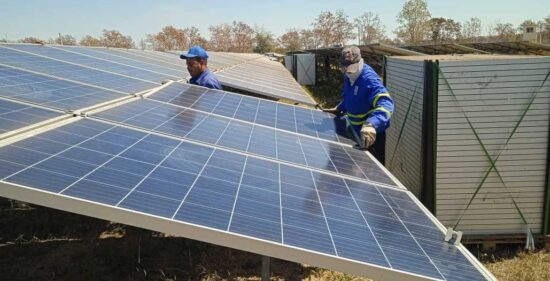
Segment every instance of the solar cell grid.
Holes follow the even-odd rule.
[[[346,136],[345,129],[345,121],[337,118],[333,118],[330,114],[319,111],[293,106],[252,97],[244,96],[217,90],[209,90],[205,88],[181,83],[173,83],[149,96],[150,99],[161,101],[184,107],[189,107],[209,113],[219,114],[220,115],[279,129],[347,144],[355,144],[355,142]],[[226,109],[212,112],[220,100],[226,98],[235,102],[226,104],[222,101],[221,106]],[[240,98],[240,103],[235,101]]]
[[[33,73],[7,67],[0,66],[0,96],[10,98],[63,110],[76,110],[119,98],[123,97],[126,95],[115,92],[71,82]]]
[[[0,98],[0,134],[1,134],[15,130],[52,118],[57,117],[62,115],[62,113],[32,106],[4,100]]]
[[[183,138],[255,154],[275,159],[343,175],[351,176],[387,184],[395,185],[394,181],[385,174],[378,165],[369,158],[366,153],[344,145],[322,141],[318,139],[300,135],[293,133],[243,122],[235,119],[231,119],[144,99],[140,99],[93,115],[98,118],[121,123]],[[238,108],[243,99],[235,95],[210,95],[206,94],[202,96],[201,108],[206,105],[214,112],[222,111],[226,115]],[[220,105],[232,105],[228,108]]]
[[[295,101],[309,105],[316,104],[313,100],[295,80],[281,63],[271,61],[264,57],[262,57],[245,63],[238,64],[233,67],[221,70],[216,73],[219,79],[224,85],[252,92],[258,94]]]
[[[183,64],[178,68],[174,67],[167,67],[163,66],[158,63],[154,63],[146,61],[142,58],[133,58],[112,52],[105,48],[89,48],[81,47],[59,46],[55,46],[55,48],[70,52],[73,52],[114,62],[153,72],[166,76],[166,78],[179,79],[187,72]]]
[[[121,91],[127,93],[135,93],[156,87],[158,84],[153,83],[114,74],[54,60],[29,54],[6,48],[6,45],[0,43],[0,64],[21,68],[33,71],[79,82],[102,87],[113,90]]]
[[[96,57],[88,56],[73,52],[65,51],[62,49],[54,48],[47,46],[20,44],[13,44],[6,47],[21,51],[30,53],[70,63],[84,66],[103,71],[107,71],[116,74],[123,75],[134,78],[153,83],[159,83],[163,80],[169,78],[178,78],[165,74],[159,73],[125,64],[117,63],[110,60],[101,59]]]
[[[185,68],[185,63],[178,57],[174,55],[170,55],[169,57],[159,55],[160,52],[145,51],[128,49],[123,49],[109,48],[104,50],[104,52],[111,54],[128,58],[156,65],[181,72],[182,77],[189,74]]]
[[[321,266],[330,266],[353,273],[372,273],[383,279],[450,280],[491,280],[495,279],[461,247],[443,241],[443,226],[406,190],[364,152],[351,147],[352,141],[342,137],[345,129],[340,120],[322,112],[180,83],[173,83],[146,98],[134,99],[93,114],[91,118],[73,117],[66,119],[73,122],[0,145],[0,194],[17,199],[130,224],[159,231],[169,232],[204,241]],[[10,98],[59,109],[82,108],[125,95],[98,87],[104,87],[130,93],[146,86],[142,81],[14,51],[0,44],[0,101],[0,135],[62,115],[61,112],[6,100]],[[163,61],[151,73],[168,71],[172,56],[133,50],[98,50],[74,48],[75,52],[113,61],[104,67],[122,66],[137,69]],[[65,58],[92,66],[99,60],[71,53]],[[62,56],[64,47],[39,49],[43,55]],[[227,56],[219,54],[228,61],[249,60],[252,56]],[[21,45],[20,49],[33,50],[38,46]],[[148,57],[147,62],[139,62],[140,57]],[[56,79],[53,75],[77,81]],[[13,68],[29,68],[36,72]],[[97,87],[82,85],[89,82]]]
[[[414,202],[409,192],[333,176],[245,155],[88,120],[82,120],[16,143],[0,149],[0,174],[4,182],[30,186],[37,189],[108,205],[114,208],[137,211],[143,214],[166,218],[179,223],[190,223],[232,234],[246,235],[250,239],[258,239],[376,265],[442,280],[486,280],[455,246],[442,241],[442,233],[433,222]],[[412,232],[435,233],[431,236],[418,237]]]

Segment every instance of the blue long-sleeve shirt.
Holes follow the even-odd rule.
[[[189,82],[191,84],[202,86],[213,89],[222,89],[221,83],[219,81],[212,71],[208,69],[204,70],[199,76],[195,78],[191,78]]]
[[[366,122],[371,124],[375,128],[378,133],[384,132],[390,125],[390,120],[394,107],[393,101],[383,84],[380,78],[372,68],[365,63],[363,68],[352,86],[350,80],[346,75],[344,79],[343,96],[342,102],[338,105],[338,109],[346,113],[355,131],[359,133],[363,124]]]

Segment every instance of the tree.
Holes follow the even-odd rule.
[[[261,53],[261,54],[273,51],[274,48],[276,43],[274,39],[274,37],[272,33],[260,27],[256,27],[255,29],[254,42],[254,47],[253,51],[256,53]]]
[[[232,47],[229,51],[236,52],[252,52],[252,47],[254,31],[250,26],[243,22],[239,22],[233,21],[232,32]]]
[[[192,46],[197,45],[201,46],[205,49],[209,49],[210,48],[209,41],[207,40],[203,37],[198,37],[191,41],[190,40],[190,45]]]
[[[538,24],[534,21],[530,19],[528,20],[526,20],[521,23],[518,28],[518,32],[523,32],[524,28],[527,26],[533,26],[538,27]]]
[[[500,41],[511,41],[516,40],[516,28],[514,28],[513,24],[509,23],[502,23],[497,21],[495,24],[490,27],[490,31],[489,32],[492,38],[497,40]]]
[[[300,35],[302,46],[303,44],[303,49],[315,49],[319,47],[320,45],[321,40],[318,34],[309,29],[304,29],[300,31]]]
[[[193,26],[189,28],[185,28],[184,31],[188,38],[189,46],[189,47],[193,46],[198,45],[202,46],[203,48],[207,48],[207,40],[201,36],[198,28]]]
[[[482,32],[481,21],[479,18],[473,17],[469,19],[471,20],[464,22],[462,26],[463,27],[461,32],[462,38],[463,40],[468,41],[474,41],[480,37]]]
[[[96,47],[103,46],[100,44],[102,44],[101,40],[93,37],[89,35],[88,34],[79,41],[79,45],[84,46],[91,46]]]
[[[151,34],[147,34],[145,40],[146,49],[159,50],[160,50],[155,39],[155,35]]]
[[[550,15],[548,16],[542,20],[538,21],[537,23],[541,37],[541,41],[544,42],[550,42]]]
[[[151,39],[154,41],[155,50],[161,51],[172,50],[180,50],[188,48],[188,38],[183,29],[178,29],[172,26],[165,26],[159,33],[152,35]]]
[[[195,45],[200,45],[206,48],[205,43],[207,42],[200,34],[198,28],[193,26],[188,28],[183,29],[172,26],[165,26],[161,31],[155,34],[149,34],[143,43],[148,47],[158,51],[175,50],[184,50],[189,48]]]
[[[64,35],[55,39],[55,44],[64,45],[76,45],[77,41],[76,40],[73,36],[69,35]]]
[[[139,42],[139,48],[140,50],[144,50],[148,49],[148,44],[147,40],[141,39]]]
[[[231,47],[232,42],[231,41],[231,25],[226,23],[208,27],[211,35],[211,38],[209,42],[211,49],[218,51],[228,51]]]
[[[344,44],[347,40],[355,38],[355,36],[353,32],[354,28],[351,22],[349,22],[348,17],[341,9],[335,12],[337,13],[327,12],[323,12],[316,18],[314,23],[312,24],[313,28],[313,32],[320,40],[321,46],[329,47],[338,44]]]
[[[116,30],[103,30],[103,34],[101,40],[101,45],[106,47],[125,48],[135,48],[135,44],[130,36],[125,36],[118,31]]]
[[[379,42],[385,40],[387,37],[385,33],[385,26],[381,22],[379,16],[370,12],[366,12],[354,20],[359,32],[358,36],[360,40],[360,44],[367,44],[375,42]]]
[[[208,27],[211,34],[210,46],[213,50],[220,51],[243,52],[252,52],[252,47],[254,31],[250,26],[243,22],[238,22],[234,21],[231,25],[226,23]]]
[[[398,15],[397,19],[399,26],[395,32],[398,38],[408,44],[416,44],[421,42],[428,38],[430,30],[430,26],[429,22],[431,15],[428,9],[426,0],[407,0]]]
[[[41,39],[34,37],[26,37],[23,39],[18,40],[19,43],[26,43],[41,44],[45,44],[45,41]]]
[[[461,27],[459,23],[451,19],[439,18],[433,18],[429,20],[430,24],[430,33],[431,41],[441,43],[447,42],[451,42],[459,39],[461,34]]]
[[[284,34],[278,40],[287,52],[295,51],[301,49],[303,45],[301,40],[299,31],[295,29],[290,29],[292,30],[289,30]]]

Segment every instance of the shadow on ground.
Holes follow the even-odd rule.
[[[36,206],[13,205],[8,201],[0,198],[0,276],[0,280],[169,280],[259,280],[261,273],[261,256],[249,253],[178,237],[170,237],[163,234],[83,216]],[[271,267],[273,280],[301,280],[315,274],[316,269],[295,263],[272,259]]]

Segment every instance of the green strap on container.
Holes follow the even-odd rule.
[[[418,87],[418,83],[417,83],[414,90],[409,103],[407,109],[404,120],[399,133],[396,144],[393,151],[393,154],[388,166],[391,170],[393,162],[393,161],[395,157],[397,149],[399,146],[403,132],[409,116],[414,100]]]
[[[527,234],[528,238],[526,247],[531,248],[533,243],[532,233],[527,221],[517,203],[507,188],[506,184],[496,166],[496,162],[519,127],[534,101],[538,93],[550,76],[550,71],[546,76],[544,80],[537,90],[533,94],[526,108],[522,112],[518,121],[514,127],[512,132],[506,141],[503,147],[499,152],[495,159],[492,158],[462,107],[460,105],[457,98],[440,68],[437,65],[438,71],[449,89],[452,97],[459,107],[468,124],[482,148],[491,165],[484,175],[484,176],[469,201],[453,228],[457,227],[478,193],[492,170],[494,169],[511,199],[513,204],[527,228]]]

